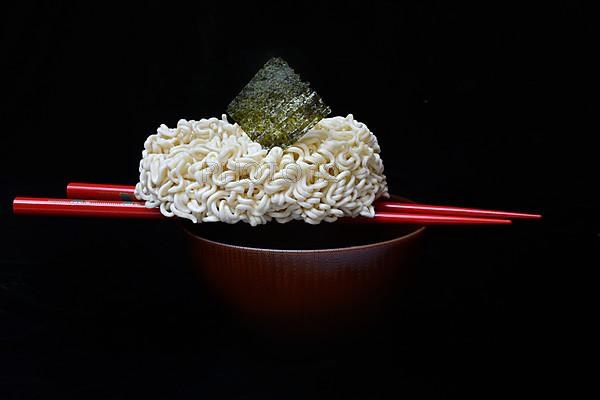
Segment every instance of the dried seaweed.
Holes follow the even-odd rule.
[[[331,111],[318,94],[312,90],[307,82],[302,82],[298,74],[283,60],[279,58],[271,58],[257,73],[228,106],[227,112],[244,130],[250,138],[260,143],[268,149],[275,146],[286,147],[295,142],[323,118],[327,116]]]

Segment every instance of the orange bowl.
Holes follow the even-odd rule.
[[[393,295],[401,290],[409,271],[416,263],[425,227],[413,225],[358,224],[338,222],[312,225],[299,221],[284,224],[272,223],[255,227],[244,224],[184,224],[192,255],[194,266],[208,285],[224,301],[253,329],[278,335],[309,337],[320,337],[324,334],[336,334],[351,329],[355,331],[368,326],[382,316]],[[399,201],[408,201],[398,197],[393,198]]]

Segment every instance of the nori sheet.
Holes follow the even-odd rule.
[[[331,111],[318,94],[311,88],[307,82],[302,82],[298,74],[281,58],[272,58],[264,65],[228,106],[227,113],[238,123],[251,139],[260,143],[267,148],[278,146],[285,148],[295,142],[322,119],[328,115]]]

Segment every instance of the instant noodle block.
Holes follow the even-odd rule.
[[[322,119],[328,115],[331,111],[318,94],[311,88],[307,82],[303,82],[290,66],[280,58],[271,58],[257,73],[228,106],[227,112],[241,127],[249,137],[266,148],[271,148],[277,146],[284,148],[294,143]]]

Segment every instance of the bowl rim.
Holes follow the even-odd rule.
[[[196,239],[204,241],[214,245],[222,246],[233,249],[263,253],[265,252],[284,253],[311,254],[315,253],[348,251],[365,250],[382,246],[386,246],[397,242],[401,242],[422,234],[426,230],[426,226],[422,225],[416,225],[416,227],[413,231],[398,237],[391,239],[362,245],[343,247],[338,247],[322,249],[276,249],[257,247],[240,246],[216,241],[208,239],[193,233],[181,222],[180,225],[186,234]],[[390,195],[390,198],[409,202],[413,202],[413,201],[397,195]]]
[[[222,246],[227,248],[262,253],[268,252],[279,253],[287,253],[308,254],[328,252],[353,251],[360,250],[365,250],[389,245],[397,242],[401,242],[422,234],[425,230],[427,226],[420,225],[413,231],[409,233],[393,239],[363,245],[343,247],[338,247],[322,249],[277,249],[242,246],[219,242],[204,238],[191,232],[184,226],[183,228],[187,235],[199,240],[215,245]]]

